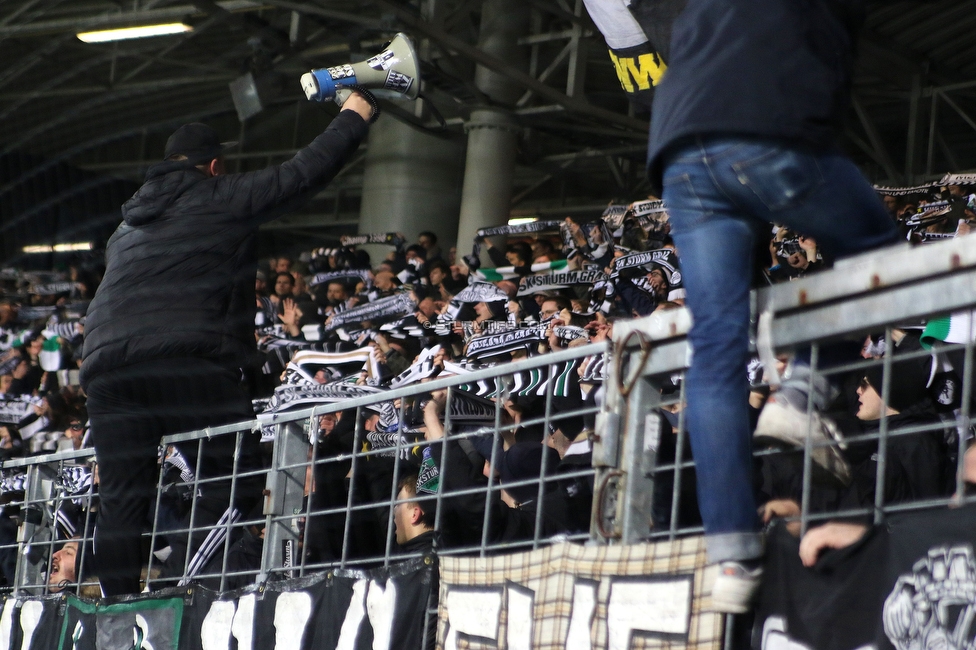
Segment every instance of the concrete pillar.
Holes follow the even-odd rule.
[[[509,216],[519,128],[516,116],[507,108],[514,105],[524,90],[505,76],[479,65],[475,72],[475,84],[491,101],[491,106],[475,108],[466,126],[468,140],[458,233],[458,254],[468,254],[476,230],[483,227],[506,224]],[[517,40],[529,31],[529,5],[521,0],[486,0],[483,4],[479,40],[480,49],[513,67],[523,70],[527,69],[528,47],[517,45]]]
[[[480,109],[472,112],[470,120],[466,125],[468,145],[465,163],[457,241],[459,254],[469,254],[476,231],[480,228],[506,224],[509,217],[519,128],[515,117],[506,110]],[[487,263],[486,255],[482,263]]]
[[[403,232],[410,242],[415,242],[419,232],[427,230],[436,233],[443,255],[456,239],[464,157],[464,139],[459,136],[445,137],[434,136],[387,115],[381,115],[370,131],[366,156],[360,217],[359,232]]]

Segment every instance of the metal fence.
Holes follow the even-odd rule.
[[[266,468],[231,475],[231,491],[236,495],[252,476],[266,477],[262,508],[223,519],[210,530],[191,525],[202,480],[187,466],[177,479],[161,471],[155,515],[146,536],[150,583],[194,579],[221,591],[250,583],[334,569],[377,566],[424,554],[424,548],[397,543],[401,511],[417,503],[428,516],[433,509],[432,543],[439,554],[486,554],[535,548],[555,539],[624,544],[701,533],[694,493],[694,470],[683,413],[685,397],[681,377],[690,360],[688,313],[682,309],[615,324],[613,355],[604,344],[593,344],[477,371],[255,421],[166,437],[163,446],[187,448],[216,436],[252,436],[264,426],[275,430]],[[789,486],[764,485],[767,497],[794,501],[797,509],[784,515],[802,530],[832,517],[860,517],[879,522],[890,512],[944,506],[964,499],[966,447],[971,435],[973,327],[968,315],[976,305],[976,251],[967,237],[920,247],[889,250],[839,262],[834,270],[753,293],[759,353],[771,367],[777,353],[808,354],[811,371],[806,381],[809,396],[821,385],[833,385],[833,405],[794,443],[756,444],[756,458],[765,473],[777,463]],[[15,593],[27,595],[84,587],[91,533],[87,524],[98,495],[84,477],[89,450],[6,462],[3,473],[26,471],[23,494],[3,506],[21,524],[0,543],[0,562]],[[866,425],[837,403],[853,407],[858,380],[880,369],[879,398],[888,405],[900,388],[902,364],[921,360],[954,389],[950,400],[935,394],[914,420],[882,409],[878,423]],[[610,357],[602,408],[590,400],[569,406],[561,398],[566,379],[585,361]],[[551,443],[557,454],[539,453],[534,477],[499,476],[506,448],[529,441],[535,450]],[[196,534],[209,536],[210,562],[183,559],[183,566],[158,576],[167,547]],[[956,335],[930,349],[894,342],[919,340],[909,329],[923,320],[948,314]],[[823,458],[837,453],[854,473],[866,461],[874,470],[873,481],[854,502],[834,496],[851,491],[854,480],[831,473]],[[562,427],[584,416],[592,445],[592,463],[569,463]],[[50,583],[61,563],[55,554],[70,537],[77,538],[81,574]],[[440,488],[416,494],[399,491],[403,479],[419,471],[437,479]],[[476,393],[490,406],[491,422],[473,425],[461,404]],[[912,469],[941,462],[943,485],[913,486]],[[379,430],[373,416],[381,402],[397,410],[396,430]],[[888,351],[860,357],[855,351],[871,335],[883,336]],[[57,534],[62,511],[74,511],[74,530]],[[937,455],[912,456],[912,441],[922,441]],[[520,396],[531,396],[536,403],[520,418]],[[753,388],[758,407],[768,389],[758,381]],[[855,354],[836,356],[836,348],[854,348]],[[174,512],[174,500],[187,511]]]
[[[891,512],[944,507],[966,501],[967,484],[975,478],[966,474],[966,451],[972,436],[973,324],[970,315],[976,304],[976,254],[972,239],[965,237],[915,248],[907,245],[839,261],[831,271],[752,292],[756,354],[769,367],[799,355],[809,360],[810,374],[802,384],[816,417],[809,418],[800,437],[755,440],[754,453],[762,482],[762,499],[789,501],[794,505],[774,510],[796,526],[796,535],[831,518],[880,523]],[[686,402],[682,377],[692,352],[685,338],[692,323],[686,311],[663,313],[615,325],[606,407],[597,418],[620,423],[623,436],[595,449],[597,534],[628,543],[649,539],[667,539],[703,532],[695,505],[695,478],[683,408]],[[871,421],[860,395],[873,388],[884,405]],[[764,402],[770,387],[765,379],[752,387],[756,407]],[[814,409],[814,395],[827,393],[824,409]],[[906,386],[912,384],[917,402],[907,407]]]
[[[552,540],[588,540],[593,470],[589,462],[566,465],[561,460],[567,442],[561,428],[595,415],[596,407],[577,400],[568,407],[562,396],[578,391],[580,365],[604,360],[607,344],[590,344],[512,363],[252,421],[164,437],[154,517],[145,536],[147,576],[153,589],[193,580],[220,592],[270,580],[336,569],[376,567],[423,555],[432,547],[440,554],[485,554],[535,548]],[[5,506],[6,522],[16,517],[20,527],[0,543],[0,552],[11,559],[10,589],[19,597],[69,591],[97,598],[97,579],[91,570],[92,519],[97,510],[97,489],[90,477],[91,449],[6,462],[1,468],[7,477],[24,472],[23,493]],[[173,449],[182,450],[182,458],[202,458],[200,445],[216,436],[235,436],[239,452],[243,437],[273,431],[273,442],[265,443],[265,468],[247,471],[236,469],[230,477],[200,478],[199,467],[174,461]],[[211,482],[229,479],[232,501],[258,496],[262,507],[230,513],[212,526],[197,524],[198,495]],[[425,544],[409,544],[398,512],[416,503],[432,519]],[[439,489],[416,493],[416,476],[402,492],[403,480],[422,469],[439,483]],[[523,451],[518,460],[535,472],[502,472],[506,449],[514,446]],[[577,503],[587,504],[577,516],[567,518],[563,493],[568,485],[581,489]],[[397,426],[386,432],[376,425],[377,414],[395,409]],[[241,494],[259,476],[264,494]],[[192,545],[198,551],[167,556],[167,552]],[[65,557],[64,547],[81,556],[79,561]],[[428,612],[428,626],[436,622],[436,609]],[[8,480],[8,494],[17,495],[17,487]]]

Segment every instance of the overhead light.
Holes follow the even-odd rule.
[[[538,220],[538,217],[516,217],[508,220],[508,225],[517,225],[535,222]]]
[[[182,33],[192,31],[193,27],[183,23],[169,23],[165,24],[148,25],[77,33],[77,37],[82,41],[88,43],[98,43],[141,38]]]
[[[23,254],[36,254],[58,252],[88,251],[93,249],[92,242],[77,242],[75,243],[67,243],[51,245],[29,245],[22,248]]]

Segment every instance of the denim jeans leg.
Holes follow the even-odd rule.
[[[710,171],[720,189],[744,210],[758,219],[785,225],[796,232],[813,237],[826,253],[841,257],[896,243],[899,239],[896,227],[874,190],[855,165],[841,154],[830,152],[817,153],[791,143],[772,140],[729,140],[723,138],[706,140],[705,150],[722,152],[710,158]],[[844,342],[822,346],[819,367],[827,368],[856,360],[862,343],[858,341],[853,343]],[[808,390],[804,378],[809,376],[809,347],[798,351],[795,361],[797,382],[804,394]],[[824,383],[814,389],[814,405],[822,409],[836,388]],[[738,142],[740,146],[732,151],[729,142]]]
[[[753,490],[753,459],[747,407],[748,387],[745,369],[748,355],[749,297],[754,230],[750,218],[742,216],[712,182],[705,161],[693,159],[693,147],[675,154],[665,169],[664,201],[668,204],[672,231],[681,259],[688,304],[694,318],[689,336],[693,349],[693,362],[686,376],[687,423],[696,465],[699,506],[705,528],[709,562],[752,559],[762,555],[762,542]]]

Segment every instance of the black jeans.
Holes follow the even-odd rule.
[[[240,381],[239,371],[205,359],[185,358],[143,362],[98,375],[87,386],[89,414],[99,473],[99,516],[95,534],[95,565],[105,597],[138,592],[141,566],[148,560],[140,535],[147,526],[159,478],[158,452],[161,436],[254,419],[250,401]],[[179,446],[192,468],[200,467],[198,479],[230,475],[234,467],[235,435],[224,435]],[[229,505],[230,480],[202,484],[196,498],[198,504],[193,526],[214,525]],[[263,476],[237,482],[235,506],[245,514],[260,499]],[[260,469],[259,436],[250,432],[243,435],[237,472]],[[183,533],[183,543],[170,544],[179,551],[170,559],[182,569],[187,538]],[[203,541],[206,531],[190,540],[190,553]]]

